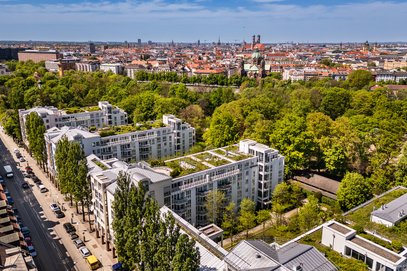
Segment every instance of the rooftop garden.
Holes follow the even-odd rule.
[[[184,176],[201,171],[208,169],[209,169],[209,167],[200,162],[196,161],[189,157],[184,157],[182,158],[165,162],[166,166],[172,169],[171,176],[172,177],[174,178]]]
[[[88,107],[74,107],[62,109],[68,114],[80,113],[89,112],[97,111],[101,110],[98,106],[92,106]]]
[[[202,152],[204,153],[199,153],[193,156],[203,161],[217,167],[218,166],[229,164],[230,162],[226,160],[211,154],[208,152]]]
[[[343,256],[339,253],[321,244],[322,234],[322,229],[315,232],[306,236],[299,241],[299,243],[307,244],[313,246],[322,253],[335,265],[340,269],[338,270],[347,271],[367,271],[368,269],[367,265],[361,261],[352,258],[348,258]]]
[[[107,170],[108,168],[107,166],[98,160],[97,159],[93,159],[92,162],[94,163],[103,170]]]
[[[370,221],[370,215],[372,211],[379,208],[384,204],[386,204],[401,196],[406,193],[407,193],[407,189],[398,189],[387,194],[375,200],[371,203],[366,206],[355,211],[351,213],[346,216],[346,220],[351,222],[351,226],[356,229],[359,229],[359,231],[368,230],[366,231],[376,232],[377,234],[390,240],[399,240],[402,244],[407,245],[407,220],[403,221],[397,225],[389,228],[384,226]]]
[[[133,132],[149,130],[154,128],[165,127],[165,125],[161,122],[163,121],[153,121],[155,122],[138,123],[134,125],[125,125],[109,127],[106,127],[99,130],[99,133],[101,137],[105,137],[115,135],[124,134]]]

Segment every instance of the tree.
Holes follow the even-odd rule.
[[[223,230],[224,230],[226,235],[230,235],[232,243],[233,243],[233,235],[235,232],[237,224],[237,219],[236,206],[234,202],[230,202],[225,208],[225,210],[223,214],[223,218],[221,226]]]
[[[291,184],[287,182],[283,182],[279,184],[275,187],[275,188],[272,195],[272,206],[279,205],[280,208],[282,208],[282,212],[288,211],[301,205],[301,201],[304,197],[304,193],[300,187],[296,184]]]
[[[255,209],[255,203],[251,200],[249,198],[245,198],[241,201],[240,208],[240,213],[239,220],[241,228],[246,231],[246,238],[248,238],[249,229],[253,228],[256,224],[255,225],[256,220]]]
[[[320,218],[320,210],[318,202],[318,201],[319,200],[312,195],[308,197],[308,202],[299,210],[298,219],[299,225],[302,231],[306,231],[319,224],[321,219]]]
[[[264,235],[266,221],[270,219],[271,217],[270,211],[265,209],[261,210],[259,210],[257,214],[256,219],[257,223],[262,224],[263,226],[263,233]]]
[[[343,210],[348,210],[353,208],[359,205],[368,200],[372,197],[372,188],[370,183],[366,180],[365,180],[363,176],[357,173],[347,173],[341,182],[339,188],[337,192],[337,199],[340,206]]]
[[[320,106],[320,111],[329,116],[334,120],[339,117],[343,115],[350,107],[351,102],[352,98],[349,91],[341,88],[329,88],[322,92],[323,97]]]
[[[354,70],[356,71],[352,71],[348,76],[347,81],[349,82],[349,86],[354,89],[357,90],[361,89],[369,84],[373,79],[372,73],[368,71],[364,70]]]
[[[180,233],[180,230],[171,214],[162,215],[156,201],[147,194],[141,182],[136,186],[129,175],[121,172],[118,177],[113,206],[114,219],[112,224],[115,236],[115,246],[117,250],[119,261],[123,263],[124,267],[133,270],[138,270],[151,271],[156,270],[163,271],[167,270],[171,271],[198,270],[200,259],[199,251],[195,246],[195,241],[191,239],[186,235]]]
[[[172,270],[177,271],[181,271],[198,270],[199,266],[200,259],[200,255],[198,249],[194,247],[195,243],[191,238],[184,234],[180,236],[180,237],[176,245],[175,255],[172,262]]]
[[[205,132],[203,137],[207,145],[216,147],[220,147],[234,143],[238,140],[240,136],[243,132],[243,118],[237,103],[232,102],[228,104],[223,105],[216,109],[211,119],[210,125],[209,129]]]
[[[224,209],[226,200],[225,196],[223,192],[218,190],[212,190],[207,193],[206,198],[204,206],[206,210],[208,219],[211,223],[220,224],[220,222],[222,218],[222,210]]]
[[[27,137],[29,144],[29,148],[37,162],[39,162],[45,170],[45,141],[44,134],[46,131],[42,118],[36,113],[32,112],[27,116],[26,121],[26,131]]]

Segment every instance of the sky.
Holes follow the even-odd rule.
[[[263,42],[271,43],[292,42],[363,42],[367,40],[371,42],[384,42],[407,41],[407,0],[263,0],[109,0],[0,0],[0,40],[37,40],[60,41],[126,41],[133,42],[140,38],[144,41],[150,40],[154,41],[195,42],[199,39],[202,42],[213,42],[219,39],[223,42],[233,42],[250,41],[253,34],[260,34]]]

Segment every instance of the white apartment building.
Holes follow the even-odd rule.
[[[65,126],[72,127],[78,127],[80,126],[89,128],[90,127],[101,128],[105,126],[117,126],[127,124],[127,113],[123,110],[105,101],[100,101],[97,106],[93,107],[69,109],[65,110],[60,110],[54,107],[49,106],[43,107],[35,107],[27,110],[23,109],[19,109],[19,117],[22,136],[23,141],[28,144],[26,136],[26,118],[30,113],[35,112],[43,119],[45,127],[47,130],[54,127],[61,128]],[[70,111],[74,111],[76,113],[71,113]]]
[[[76,70],[84,72],[92,72],[96,71],[100,69],[100,63],[95,61],[96,62],[83,62],[75,63],[75,66]]]
[[[111,225],[113,217],[112,210],[117,178],[120,172],[127,172],[135,184],[141,182],[147,187],[149,192],[157,201],[160,207],[165,205],[194,226],[202,226],[207,224],[206,212],[204,208],[205,197],[209,190],[222,190],[228,201],[234,201],[238,206],[243,198],[249,198],[261,205],[265,206],[269,203],[271,194],[277,184],[283,180],[284,164],[284,157],[279,155],[277,151],[251,140],[243,140],[238,145],[211,150],[166,161],[166,166],[152,167],[144,162],[132,165],[113,159],[101,161],[96,155],[92,155],[87,158],[90,171],[89,175],[92,189],[92,198],[97,229],[110,240],[113,235]],[[177,167],[179,171],[179,176],[170,177],[171,173]]]
[[[124,70],[124,66],[122,64],[118,63],[104,63],[100,65],[100,70],[105,72],[109,72],[109,71],[115,74],[122,74]]]
[[[323,224],[322,239],[322,244],[338,252],[347,257],[351,257],[357,259],[366,263],[370,270],[381,271],[402,271],[407,270],[407,259],[405,255],[405,251],[403,251],[399,254],[377,244],[360,236],[357,235],[355,230],[335,221],[331,221]]]
[[[69,141],[74,140],[79,141],[86,156],[94,154],[103,160],[114,158],[125,161],[139,161],[151,159],[160,159],[174,155],[178,153],[185,153],[195,144],[195,129],[188,124],[172,115],[164,115],[162,123],[159,127],[143,130],[143,126],[121,126],[110,128],[106,131],[105,128],[94,133],[89,132],[85,129],[80,127],[66,127],[49,129],[44,135],[46,144],[48,165],[50,173],[55,173],[56,171],[54,160],[57,144],[65,135]],[[115,128],[119,129],[126,128],[123,134],[121,130],[116,131]],[[140,129],[135,131],[128,131],[128,129]],[[110,132],[116,132],[112,135]]]

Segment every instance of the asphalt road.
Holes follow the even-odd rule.
[[[67,252],[64,246],[59,242],[59,238],[53,233],[52,229],[58,222],[49,221],[43,214],[43,207],[39,204],[32,191],[32,189],[37,189],[35,186],[25,190],[21,188],[21,183],[25,180],[21,172],[17,167],[12,156],[8,151],[3,142],[0,139],[0,171],[6,182],[6,187],[9,191],[14,201],[14,208],[18,209],[19,216],[22,218],[23,224],[29,228],[33,243],[38,255],[34,259],[39,271],[61,271],[65,270],[69,271],[74,270],[74,263],[71,258],[67,256]],[[6,178],[3,166],[9,163],[12,167],[15,176],[11,179]],[[44,206],[44,208],[49,208],[48,206]]]

